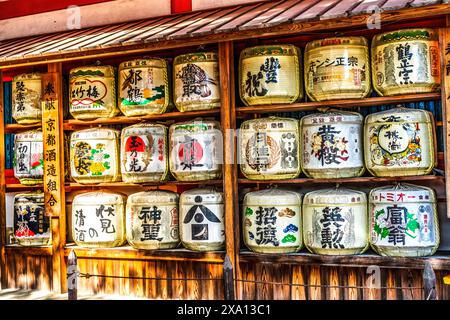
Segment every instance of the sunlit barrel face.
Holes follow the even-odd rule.
[[[12,117],[20,124],[29,124],[40,123],[42,120],[41,96],[42,92],[42,76],[38,73],[30,73],[28,74],[21,74],[14,77],[12,83]]]
[[[43,177],[44,173],[43,168],[44,159],[43,148],[43,138],[41,130],[34,130],[23,132],[16,134],[14,140],[14,156],[13,160],[14,170],[14,176],[24,185],[35,185],[43,183]],[[54,157],[56,157],[55,153]]]
[[[370,193],[369,198],[370,232],[370,244],[379,254],[387,256],[413,257],[426,256],[434,254],[439,246],[440,240],[439,223],[437,210],[435,193],[431,188],[409,184],[398,184],[391,186],[387,186],[373,189]]]
[[[434,92],[439,91],[440,85],[440,53],[437,30],[429,29],[404,29],[376,35],[372,41],[371,57],[372,61],[372,79],[375,90],[382,96],[389,96],[403,94],[408,94]]]

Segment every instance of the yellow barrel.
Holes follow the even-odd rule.
[[[440,67],[439,38],[437,30],[429,29],[403,29],[377,35],[373,38],[371,51],[372,55],[372,80],[374,85],[374,89],[382,96],[389,96],[403,94],[425,93],[439,91],[440,85]]]
[[[366,38],[362,37],[336,37],[312,41],[307,44],[305,50],[305,62],[304,75],[306,92],[310,99],[314,101],[320,101],[338,99],[360,99],[366,97],[370,92],[371,88],[370,73],[369,68],[370,64],[368,42]]]
[[[181,112],[212,109],[219,108],[221,104],[220,99],[220,84],[218,60],[217,52],[200,52],[181,55],[176,57],[173,64],[173,87],[174,103],[177,109]]]
[[[424,175],[430,173],[436,163],[435,144],[435,133],[433,116],[429,111],[416,109],[402,108],[394,108],[392,109],[368,115],[365,120],[364,138],[365,144],[365,165],[369,172],[375,176],[384,177],[410,176],[413,175]]]
[[[34,185],[43,183],[43,163],[44,159],[43,154],[43,140],[42,131],[40,130],[33,130],[15,134],[14,143],[14,157],[13,161],[14,167],[14,176],[19,179],[21,184],[26,185]]]
[[[123,62],[119,66],[119,107],[123,114],[127,116],[135,116],[151,114],[161,114],[165,112],[169,104],[170,94],[169,90],[168,69],[166,60],[158,58],[152,58],[150,59],[139,59]]]
[[[83,247],[115,247],[123,245],[126,241],[125,216],[125,210],[126,196],[122,194],[99,190],[99,191],[88,192],[76,195],[73,199],[72,206],[72,236],[76,244]]]
[[[28,74],[21,74],[14,77],[12,84],[12,117],[20,124],[29,124],[40,123],[42,120],[42,109],[41,105],[42,83],[41,85],[42,77],[41,73],[30,73]]]
[[[383,256],[414,257],[426,256],[434,254],[439,246],[440,240],[439,223],[435,192],[430,188],[406,183],[376,188],[371,191],[369,196],[370,234],[370,243],[373,249]]]
[[[244,49],[240,55],[239,78],[239,89],[241,100],[247,105],[287,104],[295,102],[303,97],[303,85],[300,72],[301,64],[301,54],[299,49],[292,45],[283,45],[276,44],[272,45],[258,46]]]
[[[92,128],[73,132],[71,136],[70,147],[70,156],[71,176],[76,182],[85,184],[111,182],[120,181],[121,176],[120,171],[119,148],[119,131],[105,128]]]
[[[301,194],[293,191],[280,189],[268,189],[259,191],[250,192],[246,194],[243,201],[242,224],[244,244],[251,250],[260,253],[291,253],[299,251],[302,247],[303,241],[302,242]]]
[[[74,118],[79,120],[114,117],[120,111],[117,107],[116,94],[116,90],[115,71],[114,67],[105,65],[106,66],[84,66],[75,68],[70,70],[69,97],[69,111]]]
[[[239,144],[240,164],[241,172],[249,179],[262,180],[283,179],[296,178],[300,173],[299,120],[288,118],[268,117],[259,119],[249,120],[242,123],[239,133]]]

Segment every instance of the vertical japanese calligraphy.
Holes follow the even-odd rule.
[[[12,99],[12,117],[20,124],[29,124],[41,122],[42,115],[41,106],[41,96],[42,92],[41,85],[41,74],[37,73],[33,73],[29,74],[24,74],[18,75],[13,78]]]
[[[44,180],[44,158],[43,154],[44,150],[43,141],[43,134],[41,130],[35,130],[18,133],[16,134],[14,140],[14,155],[13,159],[14,175],[23,185],[34,185],[42,183]]]
[[[450,150],[450,102],[450,27],[440,29],[439,34],[439,41],[441,48],[440,56],[442,57],[440,68],[443,72],[442,77],[441,97],[443,120],[443,136],[444,150]],[[450,199],[450,162],[449,155],[446,153],[444,164],[445,162],[445,187],[447,200]],[[447,217],[450,218],[450,206],[447,206]]]

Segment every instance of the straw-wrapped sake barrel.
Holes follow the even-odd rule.
[[[170,148],[169,154],[170,154],[169,164],[172,175],[179,181],[198,181],[221,178],[222,172],[222,163],[223,143],[220,123],[216,121],[203,120],[184,122],[171,125],[169,130]]]
[[[210,188],[194,189],[183,192],[180,196],[179,208],[180,212],[180,217],[179,221],[180,229],[180,237],[183,245],[190,250],[199,251],[212,251],[224,249],[225,245],[224,214],[223,193]]]
[[[32,124],[41,122],[42,118],[41,98],[42,90],[42,77],[40,73],[30,73],[28,74],[21,74],[14,77],[12,83],[12,117],[20,124]]]
[[[156,191],[139,192],[128,196],[126,208],[126,223],[127,239],[130,245],[138,249],[145,249],[150,250],[176,248],[180,242],[179,233],[178,204],[178,194],[173,192],[156,190]]]
[[[392,109],[368,115],[365,120],[364,138],[365,144],[365,165],[369,172],[376,176],[385,177],[420,175],[429,174],[435,165],[436,160],[434,119],[432,114],[425,110],[401,108]]]
[[[333,112],[318,113],[305,116],[301,120],[301,141],[302,149],[301,164],[303,172],[309,177],[316,178],[344,178],[361,176],[364,171],[363,146],[362,131],[363,118],[361,114],[353,112],[339,111],[331,111]]]
[[[304,243],[307,249],[313,253],[332,255],[347,255],[363,253],[369,247],[368,232],[367,201],[365,192],[341,188],[332,188],[309,192],[305,196],[303,202],[303,225]]]
[[[278,189],[268,189],[266,190],[250,192],[245,195],[243,202],[243,236],[245,245],[251,250],[255,252],[266,253],[290,253],[299,251],[303,243],[302,237],[301,200],[301,194],[293,191]]]
[[[157,182],[165,180],[168,174],[168,161],[167,129],[165,126],[157,124],[136,124],[122,129],[121,138],[121,169],[122,181],[130,183],[136,183]]]
[[[13,160],[14,168],[14,176],[19,179],[21,184],[26,185],[34,185],[43,183],[43,160],[44,162],[43,153],[43,140],[42,131],[40,130],[35,130],[18,133],[15,135],[14,142],[14,156]]]
[[[93,192],[88,192],[76,195],[73,199],[72,206],[72,237],[77,245],[85,247],[113,247],[120,246],[126,242],[126,233],[125,210],[126,196],[119,193],[114,193],[107,191],[95,191]]]
[[[258,119],[249,120],[242,123],[239,134],[240,167],[243,174],[249,179],[263,180],[296,178],[301,171],[300,167],[299,121],[295,119],[287,118],[270,117]]]
[[[370,92],[371,88],[370,73],[369,68],[370,64],[368,42],[366,38],[362,37],[336,37],[312,41],[307,44],[305,50],[305,68],[304,73],[306,93],[314,101],[320,101],[338,99],[358,99],[366,97]]]
[[[150,59],[139,59],[123,62],[119,66],[119,107],[123,114],[127,116],[135,116],[151,114],[161,114],[165,112],[169,103],[170,94],[169,89],[168,68],[166,60],[158,58],[152,58]]]
[[[70,157],[71,175],[74,180],[79,183],[99,183],[120,181],[119,140],[119,131],[105,128],[93,128],[73,132],[71,136],[70,147]]]
[[[173,68],[173,87],[174,103],[177,109],[182,112],[190,111],[205,110],[219,108],[221,104],[220,99],[220,83],[218,59],[217,53],[213,52],[201,52],[197,53],[191,53],[178,56],[174,59]]]
[[[274,44],[247,48],[242,51],[240,55],[239,78],[239,89],[241,100],[247,105],[259,105],[293,103],[303,97],[303,85],[301,77],[301,54],[299,49],[292,45],[288,45]]]
[[[113,117],[120,111],[117,107],[116,94],[115,70],[113,66],[104,66],[84,66],[75,68],[70,71],[69,96],[69,110],[72,116],[76,119],[94,119],[102,117]]]
[[[413,257],[426,256],[434,254],[439,246],[440,238],[439,225],[436,198],[434,191],[427,187],[420,186],[409,184],[396,184],[398,185],[376,188],[371,191],[369,196],[370,234],[370,242],[373,249],[382,255],[387,256]]]
[[[437,30],[429,29],[404,29],[376,35],[372,41],[372,79],[375,90],[382,96],[389,96],[403,94],[425,93],[439,91],[440,85],[440,65],[439,38]]]
[[[29,192],[16,194],[14,198],[14,236],[20,245],[28,246],[39,245],[46,245],[50,244],[51,240],[50,221],[49,217],[45,215],[44,194],[42,191],[37,191],[33,192]]]

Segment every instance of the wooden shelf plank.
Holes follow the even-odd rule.
[[[393,104],[398,104],[412,102],[439,100],[441,97],[439,92],[435,93],[429,93],[419,94],[403,95],[388,97],[373,97],[362,99],[335,100],[318,102],[305,102],[289,104],[270,105],[248,106],[239,107],[236,109],[238,114],[268,113],[283,112],[306,111],[316,110],[317,108],[334,107],[343,108],[366,107]]]
[[[431,181],[444,180],[445,176],[427,175],[421,176],[413,176],[391,177],[358,177],[352,178],[330,179],[324,179],[302,178],[279,180],[260,180],[240,179],[237,181],[241,184],[289,184],[318,183],[343,183],[376,182],[393,182],[402,181],[406,182],[411,181]]]
[[[74,130],[81,127],[86,127],[102,125],[134,124],[149,121],[178,120],[184,120],[190,118],[203,117],[207,117],[216,116],[220,114],[220,110],[218,107],[217,109],[186,112],[170,112],[162,114],[149,115],[143,116],[134,117],[118,116],[111,118],[101,118],[93,120],[78,120],[74,119],[64,120],[64,130]]]
[[[25,185],[18,183],[20,184],[6,184],[6,192],[25,191],[30,190],[43,189],[43,184],[33,185],[35,186],[29,186]]]
[[[191,251],[183,248],[160,250],[139,250],[135,249],[130,246],[126,246],[110,248],[84,248],[72,244],[65,247],[65,255],[68,256],[71,250],[75,250],[77,258],[94,259],[109,259],[132,260],[159,260],[182,261],[193,261],[213,263],[223,263],[225,255],[225,251],[201,252]]]
[[[135,184],[131,183],[119,182],[104,183],[96,184],[82,184],[73,182],[65,184],[65,190],[69,191],[87,188],[142,188],[144,189],[148,187],[172,186],[181,185],[216,185],[224,183],[222,180],[206,180],[204,181],[183,182],[179,181],[168,181],[157,183]]]
[[[270,263],[293,264],[321,265],[347,267],[363,267],[372,265],[376,265],[380,267],[393,268],[410,268],[423,269],[428,260],[435,270],[446,270],[450,269],[450,252],[438,252],[434,255],[429,257],[421,257],[417,258],[409,257],[388,257],[378,255],[372,251],[359,255],[337,256],[339,255],[321,255],[305,252],[286,254],[268,254],[256,253],[244,250],[239,253],[241,263]]]
[[[14,133],[19,132],[41,128],[42,124],[41,123],[37,123],[37,124],[24,125],[18,124],[6,124],[5,127],[5,133]]]
[[[5,246],[6,251],[18,253],[25,255],[42,256],[51,256],[53,253],[52,246],[23,246],[16,244],[10,244]]]

